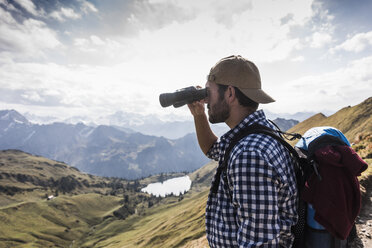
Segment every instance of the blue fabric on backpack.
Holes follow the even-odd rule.
[[[342,132],[337,129],[333,127],[328,126],[324,126],[322,127],[316,127],[312,128],[305,132],[301,139],[297,142],[295,146],[302,149],[307,151],[308,149],[309,144],[316,139],[324,135],[331,135],[340,139],[348,146],[350,147],[351,146],[349,142]]]

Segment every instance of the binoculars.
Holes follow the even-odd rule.
[[[207,97],[207,92],[206,88],[200,88],[200,89],[193,86],[192,86],[181,89],[180,89],[172,93],[166,93],[160,94],[159,99],[160,103],[162,107],[167,107],[171,105],[172,105],[176,108],[180,107],[186,104],[187,104],[204,99]]]

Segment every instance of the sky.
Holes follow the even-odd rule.
[[[40,116],[52,116],[63,119],[75,116],[86,116],[93,120],[99,116],[109,115],[119,111],[147,115],[172,116],[176,118],[191,118],[187,108],[162,108],[159,103],[159,94],[190,86],[200,85],[204,87],[210,68],[221,58],[231,55],[240,55],[254,62],[259,67],[264,91],[276,99],[275,103],[259,105],[265,110],[277,113],[293,113],[305,111],[331,113],[349,105],[353,106],[372,96],[372,1],[364,0],[161,0],[0,0],[0,109],[14,109],[22,113],[30,113]]]

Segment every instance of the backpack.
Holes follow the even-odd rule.
[[[243,138],[252,133],[259,133],[271,136],[286,148],[295,161],[294,168],[299,197],[298,208],[298,222],[291,230],[295,238],[293,245],[294,248],[301,247],[305,247],[305,236],[310,236],[306,234],[309,224],[307,218],[309,205],[302,198],[302,192],[305,188],[305,184],[309,179],[318,180],[322,180],[318,170],[318,165],[314,156],[316,151],[329,145],[350,145],[341,132],[334,128],[330,128],[330,133],[325,132],[323,133],[316,130],[316,135],[302,137],[300,134],[283,132],[273,123],[277,127],[277,131],[266,126],[255,124],[249,126],[242,130],[232,139],[225,152],[222,164],[217,168],[215,180],[211,187],[211,193],[217,193],[218,188],[222,174],[222,179],[228,186],[227,173],[222,173],[222,172],[227,170],[227,161],[234,146]],[[340,242],[338,238],[332,239],[331,235],[326,230],[319,233],[322,233],[329,236],[332,240],[332,247],[345,247],[345,242]],[[294,147],[285,141],[284,138],[290,140],[301,139]],[[232,195],[230,191],[228,191],[230,202],[233,203]],[[315,248],[319,243],[310,242]],[[314,234],[312,238],[317,237]],[[320,242],[324,242],[324,238]]]

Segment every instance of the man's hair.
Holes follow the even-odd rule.
[[[240,105],[251,108],[254,110],[257,110],[259,105],[260,104],[252,100],[242,93],[237,87],[233,86],[235,90],[237,99],[238,99]],[[223,99],[223,96],[226,91],[228,87],[228,85],[225,85],[217,84],[218,88],[218,91],[220,99]]]

